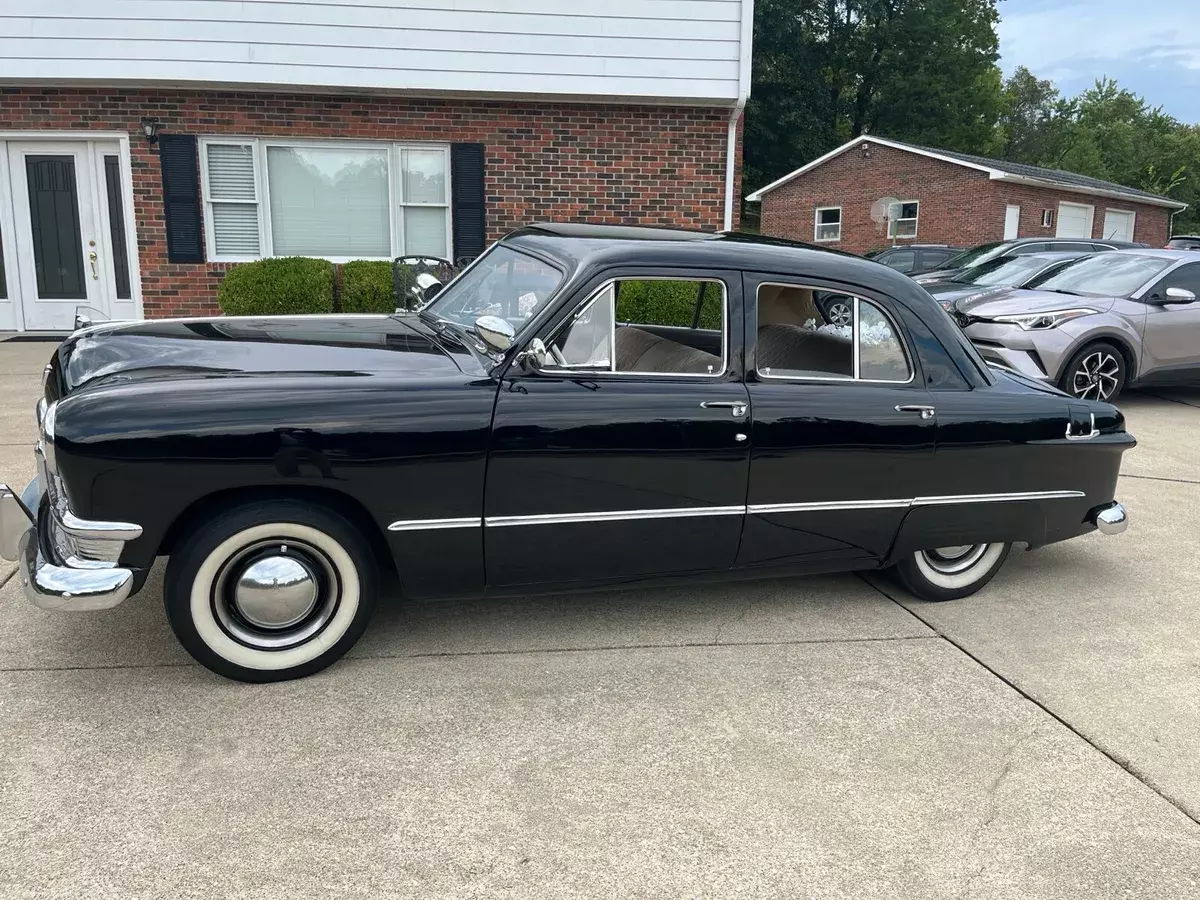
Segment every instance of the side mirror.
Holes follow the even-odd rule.
[[[1165,303],[1172,304],[1190,304],[1196,301],[1196,294],[1192,291],[1183,288],[1175,287],[1170,287],[1166,289],[1166,296]]]
[[[548,355],[548,351],[542,339],[534,337],[529,343],[526,349],[518,356],[517,361],[526,371],[539,371],[544,365]]]
[[[511,347],[515,333],[513,326],[506,319],[489,315],[480,317],[475,321],[475,329],[480,338],[491,348],[500,352],[505,352]]]

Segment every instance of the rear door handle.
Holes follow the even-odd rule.
[[[921,419],[926,420],[933,418],[936,413],[935,407],[923,405],[897,405],[893,408],[898,412],[908,412],[919,413]]]
[[[743,401],[704,401],[699,404],[702,409],[727,408],[731,410],[731,415],[736,418],[740,418],[746,415],[748,408],[748,404]]]

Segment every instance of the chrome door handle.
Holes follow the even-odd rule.
[[[927,420],[933,418],[936,413],[935,407],[922,405],[897,405],[893,408],[898,412],[912,412],[919,413],[922,420]]]
[[[730,409],[733,417],[738,418],[745,416],[748,409],[748,404],[742,401],[704,401],[699,404],[702,409],[725,408]]]
[[[1094,414],[1090,414],[1090,431],[1080,434],[1072,434],[1072,422],[1068,419],[1065,436],[1068,441],[1078,441],[1089,440],[1101,434],[1095,425],[1095,418]]]

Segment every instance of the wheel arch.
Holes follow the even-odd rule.
[[[295,500],[319,506],[341,515],[358,529],[370,546],[372,553],[382,570],[392,573],[396,572],[395,561],[382,530],[360,501],[338,490],[313,485],[265,485],[226,489],[209,494],[197,499],[179,513],[168,527],[157,549],[157,555],[169,556],[184,538],[207,519],[220,512],[238,506],[271,500]]]
[[[1075,355],[1091,344],[1108,343],[1116,347],[1123,357],[1126,367],[1126,385],[1132,384],[1138,376],[1137,355],[1128,336],[1119,331],[1106,331],[1087,333],[1069,347],[1061,356],[1062,362],[1053,376],[1054,383],[1058,384]]]

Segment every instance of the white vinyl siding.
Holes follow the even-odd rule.
[[[729,102],[737,98],[740,80],[748,78],[749,46],[741,20],[752,12],[752,0],[510,0],[502,5],[456,0],[421,0],[419,6],[403,0],[325,0],[321,3],[278,0],[8,0],[0,6],[0,70],[10,82],[47,79],[367,88],[405,91],[559,95]]]
[[[267,256],[314,256],[342,262],[351,259],[385,259],[414,254],[449,257],[451,223],[448,145],[419,145],[333,141],[210,138],[201,140],[201,165],[207,257],[215,261],[241,261]]]

